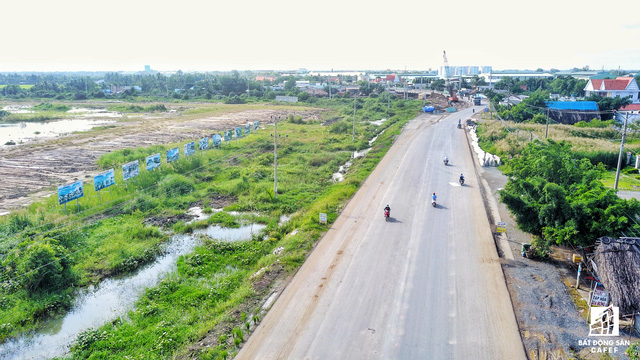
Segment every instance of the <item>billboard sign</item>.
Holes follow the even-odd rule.
[[[259,126],[259,122],[257,121],[253,123],[253,129],[254,131],[258,130]]]
[[[222,139],[220,134],[213,134],[212,136],[213,146],[216,147],[220,146],[221,141]],[[226,140],[226,133],[225,135],[225,142]]]
[[[140,174],[139,162],[140,161],[136,160],[122,165],[123,176],[123,180],[127,180],[136,176]]]
[[[100,173],[94,176],[94,187],[95,191],[99,191],[115,184],[115,176],[114,169],[111,169]]]
[[[84,196],[83,185],[83,181],[77,181],[77,182],[65,185],[59,186],[58,189],[58,199],[59,205],[61,205]]]
[[[244,130],[245,134],[249,134],[251,131],[251,124],[246,124],[244,128]]]
[[[207,150],[209,147],[209,138],[207,137],[205,137],[199,140],[199,150]]]
[[[195,152],[195,142],[191,142],[184,145],[184,150],[185,156],[189,156],[194,154]]]
[[[242,136],[242,127],[238,127],[236,128],[235,129],[235,134],[236,138],[238,138]]]
[[[160,166],[161,164],[161,158],[159,153],[157,154],[151,155],[147,157],[146,158],[146,171],[150,171]]]
[[[170,149],[166,151],[167,164],[174,161],[177,161],[179,158],[179,149],[177,146],[176,148]]]

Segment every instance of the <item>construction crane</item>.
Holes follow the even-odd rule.
[[[450,95],[449,100],[450,104],[452,102],[456,102],[459,100],[455,92],[454,86],[450,80],[449,79],[450,71],[446,54],[446,51],[443,51],[444,64],[445,76],[445,86]]]

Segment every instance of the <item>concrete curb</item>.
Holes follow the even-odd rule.
[[[499,213],[497,201],[493,195],[487,181],[482,177],[480,173],[482,170],[479,161],[479,155],[474,153],[472,144],[469,138],[468,128],[465,126],[464,130],[468,148],[472,157],[476,179],[480,181],[477,183],[481,184],[480,191],[484,202],[488,220],[490,225],[498,253],[500,257],[510,260],[514,260],[514,256],[510,248],[508,241],[508,237],[506,233],[496,233],[497,223],[502,221]]]

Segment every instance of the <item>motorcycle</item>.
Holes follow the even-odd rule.
[[[390,210],[385,209],[384,212],[385,221],[389,221],[390,214]]]
[[[460,177],[462,178],[459,178],[460,185],[463,186],[464,184],[464,178]]]
[[[458,122],[457,128],[460,129],[462,128],[461,124],[459,123]]]
[[[436,205],[436,200],[432,199],[432,205],[435,209]]]

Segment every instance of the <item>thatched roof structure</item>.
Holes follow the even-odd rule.
[[[593,260],[596,263],[598,276],[600,280],[610,294],[613,305],[620,307],[620,315],[628,315],[640,313],[640,239],[621,239],[601,238],[601,243],[597,248],[594,255]]]

